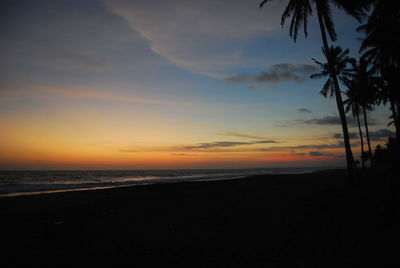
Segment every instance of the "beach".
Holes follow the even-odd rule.
[[[106,265],[113,267],[162,267],[166,265],[173,267],[398,267],[400,263],[396,257],[399,247],[389,247],[389,243],[398,241],[399,233],[398,226],[386,228],[382,222],[380,209],[383,189],[381,182],[374,187],[353,189],[348,188],[345,170],[331,170],[307,174],[255,176],[241,179],[214,181],[169,183],[99,190],[0,198],[1,238],[4,246],[2,259],[11,266],[28,265],[38,265],[42,267],[68,267]]]

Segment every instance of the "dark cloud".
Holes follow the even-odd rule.
[[[281,143],[281,142],[273,140],[259,140],[259,141],[239,142],[220,142],[204,143],[200,143],[195,145],[187,146],[183,147],[183,149],[189,150],[196,149],[208,149],[226,147],[231,147],[245,145],[263,144],[276,143]]]
[[[262,140],[258,141],[250,142],[250,144],[259,144],[274,143],[282,143],[282,142],[271,140]]]
[[[266,151],[285,150],[309,150],[307,149],[315,150],[330,149],[343,148],[343,142],[337,142],[339,143],[331,144],[315,144],[303,145],[293,146],[277,147],[273,147],[258,149],[261,151]]]
[[[305,108],[299,108],[298,111],[301,112],[307,113],[311,113],[313,112],[309,109]]]
[[[171,155],[182,156],[187,156],[191,155],[190,152],[215,153],[219,153],[223,152],[230,153],[257,152],[289,151],[291,155],[297,155],[299,156],[308,154],[302,151],[305,150],[316,151],[320,152],[322,150],[329,149],[344,148],[342,141],[336,143],[330,144],[312,144],[292,146],[274,146],[263,148],[258,148],[250,147],[248,146],[259,144],[277,144],[282,142],[271,140],[258,140],[260,141],[237,142],[223,142],[201,143],[193,145],[183,146],[179,146],[160,148],[151,148],[140,150],[129,149],[129,148],[124,149],[120,149],[119,152],[128,153],[144,152],[155,151],[163,151],[167,152]]]
[[[389,137],[393,137],[395,134],[394,132],[388,129],[380,129],[376,131],[371,131],[369,132],[370,140],[376,141],[385,139]],[[354,132],[349,132],[350,139],[354,139],[359,138],[359,137],[358,133]],[[344,136],[340,133],[334,133],[333,136],[333,138],[338,139],[342,139],[343,137]],[[366,138],[365,134],[363,137]]]
[[[355,132],[349,132],[349,135],[350,139],[358,139],[359,137],[359,135]],[[332,137],[336,139],[342,139],[343,137],[342,133],[334,133]]]
[[[249,144],[246,142],[213,142],[211,143],[200,143],[195,145],[185,146],[184,149],[206,149],[220,147],[229,147],[243,145]]]
[[[374,132],[370,132],[370,139],[373,140],[381,140],[385,139],[389,137],[394,137],[395,135],[396,134],[392,131],[388,129],[380,129]]]
[[[341,142],[334,144],[327,144],[309,145],[302,145],[291,147],[293,149],[330,149],[341,148],[343,147],[343,143]]]
[[[266,83],[270,82],[293,81],[298,82],[302,82],[308,78],[309,74],[317,71],[316,66],[307,64],[297,64],[283,63],[281,64],[276,64],[271,67],[269,71],[261,72],[257,74],[239,74],[231,76],[226,79],[229,82],[237,83],[246,82]]]
[[[335,115],[330,115],[319,118],[314,118],[306,120],[301,121],[306,124],[326,125],[341,125],[341,121],[339,116]],[[350,117],[346,117],[347,125],[351,127],[354,127],[358,126],[357,122],[354,118]],[[373,126],[377,124],[375,120],[373,119],[369,119],[368,125]]]
[[[304,125],[305,124],[316,125],[341,125],[340,117],[337,115],[329,115],[319,118],[312,118],[307,120],[303,120]],[[352,117],[346,117],[347,125],[351,127],[356,127],[358,126],[357,121]],[[369,118],[371,119],[368,119],[368,124],[369,126],[373,126],[377,125],[377,123],[373,118]]]
[[[256,152],[254,151],[263,152],[269,152],[282,150],[287,151],[292,151],[293,155],[306,155],[302,152],[296,153],[297,150],[310,150],[317,151],[327,149],[332,149],[343,148],[344,146],[342,141],[336,143],[330,144],[314,144],[291,146],[274,146],[266,148],[251,148],[247,147],[234,149],[224,149],[227,147],[231,147],[243,145],[265,144],[272,143],[281,143],[273,140],[260,140],[262,141],[240,142],[224,142],[202,143],[191,146],[186,146],[179,149],[184,150],[193,151],[200,150],[203,152]]]
[[[326,115],[328,116],[318,117],[312,118],[304,120],[302,119],[297,119],[281,121],[277,122],[277,126],[280,127],[290,127],[294,125],[294,124],[298,124],[321,125],[336,125],[340,126],[341,125],[341,121],[339,116],[337,115]],[[354,118],[350,117],[346,117],[347,125],[350,127],[358,127],[357,121]],[[369,117],[368,121],[368,125],[370,126],[374,126],[378,125],[378,122],[374,119]]]
[[[324,153],[326,152],[314,151],[310,151],[309,154],[311,156],[331,156],[334,154]]]

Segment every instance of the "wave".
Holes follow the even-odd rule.
[[[190,181],[199,181],[222,180],[241,178],[254,175],[277,174],[291,174],[312,172],[324,169],[325,168],[278,168],[270,169],[260,168],[258,169],[204,169],[182,170],[106,170],[46,171],[0,171],[0,197],[39,194],[74,191],[92,190],[114,188],[148,184],[171,183]]]

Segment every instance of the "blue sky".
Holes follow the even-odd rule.
[[[3,127],[1,137],[8,146],[2,149],[1,168],[159,168],[206,167],[212,163],[213,167],[251,167],[285,165],[343,165],[340,152],[314,148],[323,157],[315,158],[311,151],[297,151],[293,146],[307,145],[338,144],[338,140],[331,137],[340,131],[340,125],[328,120],[314,120],[337,116],[335,100],[325,99],[318,93],[324,80],[310,80],[309,75],[317,70],[311,58],[322,60],[320,36],[315,17],[310,18],[308,39],[301,34],[295,44],[289,37],[288,28],[280,27],[280,17],[286,1],[271,1],[262,10],[258,8],[259,1],[234,0],[200,1],[175,0],[171,1],[126,1],[122,0],[40,1],[4,1],[1,10],[0,117]],[[356,21],[335,9],[334,19],[339,38],[337,44],[350,49],[356,57],[359,45]],[[185,149],[194,144],[239,141],[248,143],[227,147],[242,149],[228,151],[214,144],[215,150],[195,151],[198,160],[183,160],[181,156],[191,154]],[[380,107],[371,115],[373,119],[372,130],[386,129],[388,110]],[[281,150],[267,144],[250,144],[249,135],[281,142]],[[289,153],[301,157],[292,160]],[[249,148],[242,147],[252,145],[253,155]]]

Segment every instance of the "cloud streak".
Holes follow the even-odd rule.
[[[323,152],[319,151],[311,151],[307,154],[310,156],[333,156],[333,154]]]
[[[349,135],[350,139],[358,139],[359,137],[359,135],[355,132],[349,132]],[[332,137],[336,139],[343,139],[343,135],[340,133],[334,133]]]
[[[217,133],[217,135],[226,136],[236,137],[243,138],[247,138],[259,140],[267,140],[268,138],[260,136],[245,134],[234,132],[223,132],[221,133]]]
[[[109,91],[104,91],[96,90],[88,88],[73,88],[41,86],[31,86],[30,88],[26,88],[22,90],[17,89],[11,90],[1,90],[0,94],[6,96],[10,96],[27,95],[31,94],[35,96],[39,94],[45,95],[52,94],[62,95],[64,96],[82,98],[88,99],[107,100],[122,102],[142,103],[147,104],[177,105],[182,103],[170,101],[165,101],[132,97],[116,95]]]
[[[370,140],[375,141],[383,140],[389,137],[394,137],[395,135],[396,134],[392,131],[388,129],[380,129],[376,131],[369,131]],[[359,137],[358,133],[354,132],[350,132],[349,135],[351,139],[358,139]],[[333,138],[338,139],[342,139],[343,137],[341,133],[334,133],[333,136]],[[364,138],[366,138],[365,135]]]
[[[341,121],[339,116],[335,115],[329,115],[319,118],[313,118],[301,121],[305,124],[326,125],[341,125]],[[347,123],[350,126],[354,127],[358,126],[357,122],[354,118],[350,117],[346,117]],[[369,121],[369,125],[372,126],[373,126],[377,124],[375,120],[371,119]]]
[[[221,142],[201,143],[190,145],[159,148],[152,148],[139,150],[126,148],[119,149],[119,152],[126,153],[155,152],[167,152],[171,155],[185,155],[189,153],[252,153],[257,152],[261,153],[266,152],[291,152],[291,154],[300,156],[310,154],[310,152],[317,152],[321,153],[321,150],[326,150],[342,148],[344,147],[342,142],[339,142],[331,144],[314,144],[291,146],[274,146],[261,148],[257,147],[250,147],[250,146],[262,144],[281,143],[273,140],[262,140],[260,141],[238,142]],[[313,153],[315,157],[319,153]],[[327,156],[329,154],[325,153],[323,154]]]
[[[208,149],[226,147],[230,147],[247,145],[266,144],[277,143],[281,143],[281,142],[273,140],[259,140],[259,141],[239,142],[225,142],[227,141],[221,142],[201,143],[193,145],[188,146],[184,146],[183,149],[189,150],[196,149]]]
[[[239,74],[228,77],[226,81],[234,83],[252,82],[261,83],[271,83],[291,81],[298,82],[302,82],[308,79],[309,74],[317,71],[318,70],[314,65],[306,64],[300,64],[283,63],[277,64],[271,66],[270,71],[261,72],[253,75],[247,74]]]
[[[260,150],[265,151],[271,151],[280,149],[281,150],[313,150],[332,149],[343,148],[343,143],[341,142],[337,143],[331,144],[319,144],[301,145],[295,146],[277,147],[273,147],[262,149]]]
[[[298,111],[300,112],[307,113],[311,113],[313,112],[309,109],[305,108],[299,108]]]

